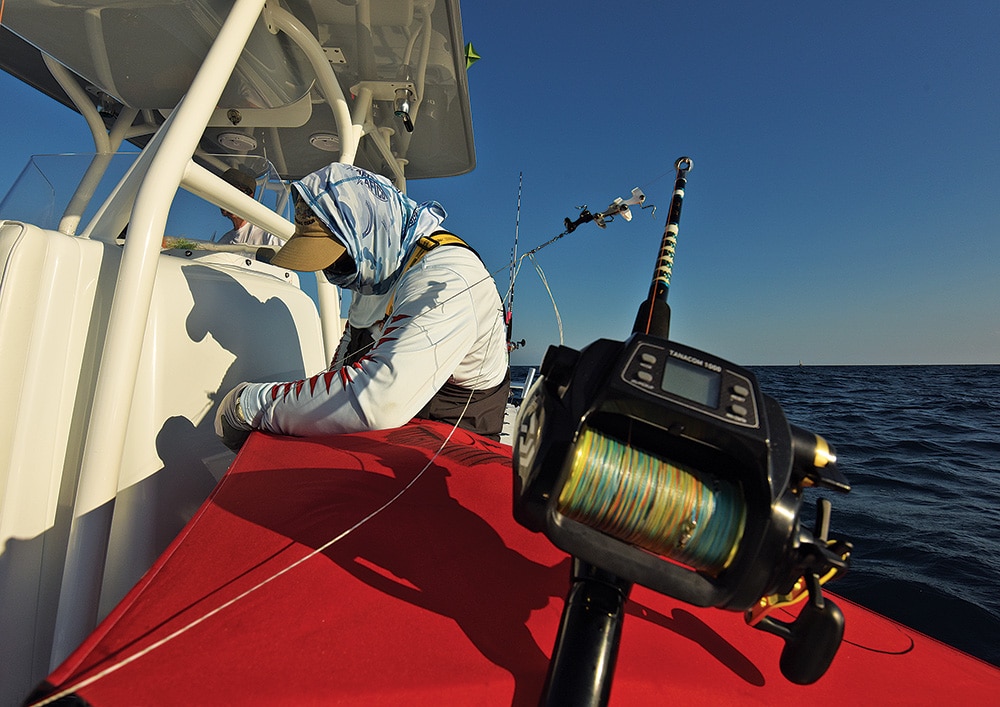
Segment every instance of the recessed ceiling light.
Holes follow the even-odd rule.
[[[218,136],[217,141],[224,147],[230,150],[241,152],[246,152],[254,149],[258,146],[256,139],[249,135],[233,132],[225,132]]]
[[[310,137],[309,141],[312,146],[318,149],[329,152],[336,152],[340,151],[341,147],[339,136],[327,133],[316,133]]]

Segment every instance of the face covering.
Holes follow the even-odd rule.
[[[327,276],[333,284],[366,295],[379,295],[388,292],[400,274],[409,252],[418,239],[438,231],[446,213],[442,206],[434,201],[418,204],[400,192],[386,178],[349,165],[334,163],[292,184],[300,197],[331,232],[346,248],[356,267],[327,271]]]

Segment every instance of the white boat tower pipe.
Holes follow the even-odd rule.
[[[136,195],[113,298],[82,461],[57,612],[51,665],[56,667],[92,630],[96,622],[114,504],[124,451],[126,427],[134,391],[164,229],[174,193],[182,184],[196,193],[210,191],[218,202],[235,199],[219,178],[214,190],[204,170],[192,165],[191,158],[265,4],[265,0],[236,0],[186,95],[146,148],[149,169],[133,168],[122,182],[111,199],[127,199],[130,192]],[[331,103],[343,142],[342,161],[353,160],[360,137],[352,127],[347,106],[330,65],[324,60],[322,70],[317,70],[320,90]],[[288,221],[258,211],[251,220],[263,222],[273,232],[290,236]],[[295,34],[294,22],[278,22],[282,30]],[[263,208],[256,204],[245,211]]]
[[[88,123],[94,141],[96,154],[66,208],[58,226],[59,231],[68,235],[75,235],[83,212],[86,208],[107,168],[112,156],[119,148],[138,113],[137,109],[129,108],[122,109],[109,135],[97,110],[78,83],[71,77],[70,72],[48,55],[43,53],[42,58],[49,71],[80,111]]]

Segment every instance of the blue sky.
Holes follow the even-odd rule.
[[[556,235],[584,203],[594,212],[638,185],[658,208],[601,229],[588,224],[537,254],[558,307],[567,345],[579,348],[598,338],[625,339],[649,284],[669,204],[677,156],[693,157],[669,298],[673,314],[672,338],[743,364],[1000,363],[1000,42],[1000,5],[996,1],[912,2],[617,3],[509,0],[502,3],[466,2],[463,7],[464,34],[483,58],[469,70],[478,167],[461,178],[410,182],[411,197],[439,200],[451,214],[446,224],[477,247],[504,290],[515,224],[518,174],[523,173],[519,247],[522,253]],[[93,149],[82,118],[1,76],[0,193],[5,192],[31,154]],[[512,362],[536,364],[559,335],[553,307],[533,268],[526,260],[517,282],[514,312],[515,338],[528,340]]]

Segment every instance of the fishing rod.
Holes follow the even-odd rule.
[[[633,328],[633,333],[643,333],[658,336],[665,339],[669,336],[670,310],[667,300],[674,261],[682,205],[687,181],[687,175],[693,168],[693,160],[685,156],[677,159],[675,163],[676,177],[667,219],[662,237],[658,259],[648,297],[640,306]]]
[[[510,265],[509,282],[510,290],[506,314],[507,340],[508,353],[512,352],[518,348],[525,346],[525,340],[523,339],[519,342],[514,342],[512,332],[515,276],[516,276],[517,254],[522,187],[523,181],[523,172],[520,172],[519,178],[515,224],[515,232]]]
[[[821,585],[847,570],[852,544],[829,538],[831,503],[820,498],[812,532],[801,524],[804,489],[817,487],[845,493],[851,488],[837,468],[835,450],[821,436],[789,424],[779,403],[762,392],[753,372],[705,351],[668,340],[670,311],[667,302],[681,211],[691,159],[684,156],[675,162],[677,177],[649,294],[638,310],[632,335],[624,342],[601,339],[580,350],[551,345],[518,414],[513,453],[513,515],[520,524],[544,535],[573,558],[571,580],[541,701],[545,705],[605,705],[609,697],[628,594],[635,583],[694,605],[743,612],[747,625],[782,637],[781,673],[794,684],[810,684],[823,676],[833,659],[844,635],[844,614],[821,592]],[[778,621],[774,611],[804,601],[794,621]],[[566,221],[566,231],[596,217],[585,210],[576,222]]]
[[[609,698],[625,614],[625,607],[633,582],[574,556],[571,567],[571,587],[565,603],[541,702],[545,705],[605,705]],[[674,163],[677,175],[651,286],[647,298],[639,307],[632,333],[654,334],[666,339],[669,332],[670,310],[667,302],[687,173],[694,167],[690,157],[681,157]],[[566,231],[571,232],[581,223],[596,219],[584,208],[578,222],[565,221]],[[596,666],[593,675],[581,679],[579,666]],[[597,223],[604,228],[603,218]]]

